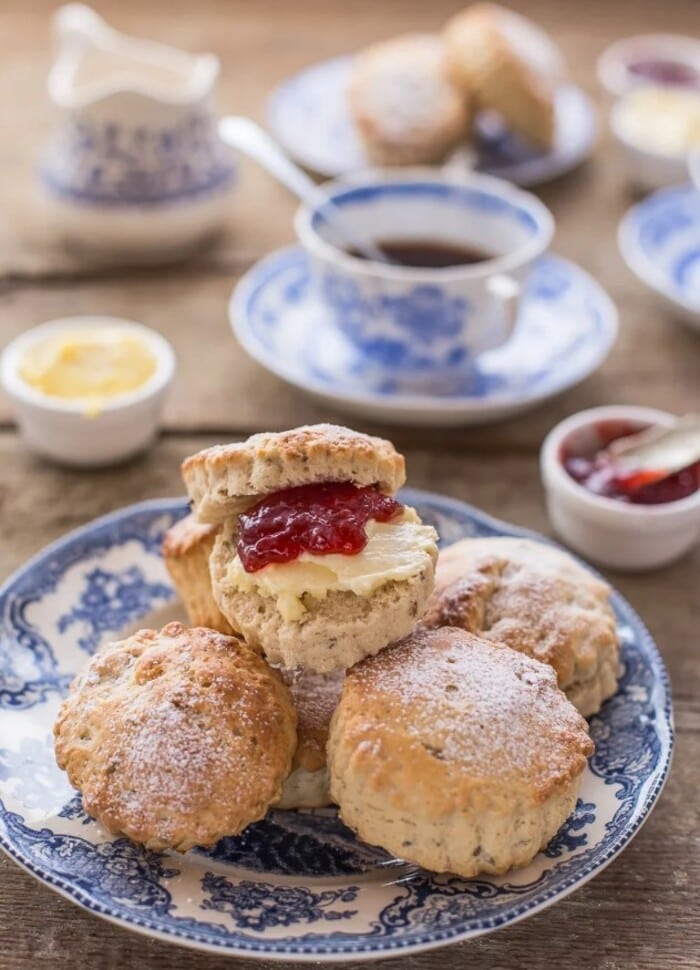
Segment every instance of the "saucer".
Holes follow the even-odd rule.
[[[337,177],[372,165],[365,154],[346,105],[345,91],[355,57],[345,56],[314,65],[300,72],[278,86],[269,98],[267,116],[269,127],[276,138],[297,162],[320,175]],[[478,141],[476,156],[467,148],[458,150],[448,163],[458,169],[471,168],[504,178],[523,186],[537,185],[557,177],[574,168],[590,155],[597,139],[598,127],[596,111],[589,97],[578,86],[564,85],[556,94],[556,136],[554,149],[544,154],[537,154],[489,115],[482,116],[477,125]]]
[[[241,280],[234,290],[229,311],[233,330],[245,350],[267,370],[335,409],[389,423],[437,426],[476,425],[509,417],[528,409],[578,383],[595,370],[607,356],[617,335],[617,310],[605,291],[581,268],[552,254],[538,260],[525,286],[515,334],[507,344],[482,355],[473,372],[433,393],[417,393],[400,382],[372,372],[366,361],[329,322],[327,310],[312,292],[308,255],[300,246],[293,246],[275,252],[257,264]]]
[[[618,242],[623,257],[628,266],[642,282],[653,290],[687,322],[696,329],[700,329],[700,190],[692,185],[684,185],[658,191],[630,209],[622,219],[618,232]]]

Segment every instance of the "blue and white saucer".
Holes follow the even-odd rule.
[[[267,121],[272,133],[298,163],[321,175],[335,178],[370,166],[348,110],[345,95],[354,57],[346,56],[316,64],[298,73],[278,86],[268,101]],[[567,85],[558,90],[555,104],[556,118],[555,146],[545,154],[536,153],[512,134],[486,116],[478,126],[476,159],[469,153],[458,151],[449,164],[459,167],[471,167],[525,186],[533,186],[553,179],[576,167],[593,152],[598,133],[597,113],[589,97],[578,87]]]
[[[474,371],[456,386],[445,386],[440,394],[418,394],[370,370],[366,362],[329,321],[327,312],[312,292],[308,258],[301,246],[294,246],[277,251],[257,264],[237,285],[230,304],[230,316],[235,335],[249,354],[270,372],[335,409],[390,423],[435,426],[467,426],[503,419],[527,410],[583,380],[605,360],[617,336],[617,311],[607,294],[587,273],[566,260],[550,255],[539,260],[526,284],[515,334],[507,344],[481,356]]]
[[[528,867],[502,876],[465,880],[452,876],[435,876],[389,859],[382,851],[357,841],[332,810],[274,811],[237,838],[223,839],[213,850],[159,855],[107,832],[83,811],[81,800],[55,765],[51,732],[57,710],[73,676],[101,644],[139,626],[166,622],[179,609],[159,551],[165,531],[188,510],[181,499],[165,499],[134,505],[84,526],[41,552],[0,589],[0,847],[37,879],[91,912],[145,934],[200,949],[231,955],[256,955],[270,960],[353,961],[416,951],[500,929],[559,900],[597,874],[625,847],[651,812],[669,771],[673,741],[671,703],[666,672],[653,640],[631,607],[615,592],[612,598],[622,644],[620,690],[590,722],[596,749],[586,771],[576,809],[549,845]],[[445,545],[465,536],[526,535],[459,502],[428,493],[406,491],[402,497],[437,529]]]
[[[620,223],[618,234],[619,247],[626,263],[639,279],[653,290],[691,326],[700,329],[700,189],[690,184],[661,190],[649,196],[629,210]]]

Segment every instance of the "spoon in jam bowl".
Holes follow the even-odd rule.
[[[700,464],[698,448],[699,417],[682,417],[649,408],[625,405],[613,405],[589,409],[572,415],[551,430],[541,448],[540,465],[550,519],[556,531],[573,548],[592,561],[614,568],[636,571],[664,566],[688,552],[700,539]]]
[[[689,414],[680,418],[675,425],[666,428],[655,426],[615,439],[599,454],[599,461],[608,463],[613,471],[618,485],[623,491],[632,494],[647,486],[664,481],[684,470],[693,468],[700,460],[700,415]]]
[[[322,210],[324,219],[340,239],[339,247],[355,252],[368,260],[386,263],[394,262],[390,256],[373,240],[365,235],[359,235],[329,195],[304,172],[290,160],[275,141],[255,122],[243,116],[225,116],[219,123],[218,129],[221,139],[229,145],[254,159],[312,210]]]

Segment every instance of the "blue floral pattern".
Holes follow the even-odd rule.
[[[64,122],[48,149],[42,174],[45,185],[55,194],[85,203],[105,205],[154,205],[191,200],[229,190],[235,169],[229,152],[218,137],[213,116],[203,109],[193,112],[170,129],[154,130],[141,126],[82,120]]]
[[[234,838],[224,838],[212,849],[204,853],[208,858],[244,869],[286,875],[303,875],[309,877],[358,875],[381,865],[391,859],[385,851],[358,841],[353,834],[340,820],[334,808],[304,812],[272,810],[264,821],[249,826],[241,836]]]
[[[557,858],[581,848],[587,844],[588,836],[585,829],[595,821],[596,813],[595,803],[584,802],[579,798],[573,813],[544,850],[544,854],[550,858]]]
[[[633,207],[622,220],[619,238],[623,256],[632,270],[644,283],[693,314],[700,315],[700,191],[692,185],[682,185],[656,192]]]
[[[289,926],[301,922],[310,923],[320,921],[347,920],[356,915],[357,909],[335,909],[331,907],[340,903],[349,904],[357,899],[358,887],[350,886],[339,889],[314,892],[304,887],[277,885],[246,880],[233,885],[227,878],[207,872],[202,881],[202,887],[207,897],[201,905],[201,909],[227,913],[232,917],[237,927],[258,931],[280,926]]]
[[[464,300],[430,286],[419,286],[410,296],[382,294],[371,298],[346,277],[327,272],[322,281],[325,297],[335,306],[338,326],[318,295],[308,256],[299,246],[276,252],[250,271],[237,287],[231,307],[232,324],[243,346],[264,366],[296,386],[329,399],[351,400],[377,416],[398,397],[403,405],[428,406],[437,412],[443,404],[450,409],[459,404],[467,415],[482,406],[520,406],[553,395],[583,379],[603,361],[616,338],[617,320],[614,306],[598,285],[579,268],[553,255],[538,260],[525,282],[515,334],[507,343],[471,361],[452,340],[472,310]]]
[[[143,613],[162,603],[159,585],[168,583],[158,552],[165,529],[187,511],[183,503],[171,499],[132,507],[75,532],[7,582],[0,594],[8,668],[0,673],[4,701],[0,707],[0,844],[27,869],[85,907],[131,926],[227,953],[314,957],[405,952],[496,928],[543,907],[596,872],[623,848],[651,810],[666,777],[672,749],[671,708],[666,674],[653,642],[632,609],[615,593],[612,598],[621,636],[623,662],[619,691],[590,722],[596,745],[575,811],[545,851],[527,868],[504,877],[467,880],[429,874],[357,841],[332,810],[313,812],[274,812],[242,835],[178,858],[151,853],[125,839],[111,836],[85,815],[78,796],[69,795],[57,779],[49,735],[57,698],[80,663],[82,650],[73,643],[74,623],[63,633],[56,630],[55,618],[88,608],[84,595],[95,569],[124,578],[136,566],[144,578]],[[525,534],[452,500],[407,490],[401,497],[437,527],[444,543],[469,535]],[[123,604],[125,621],[135,619],[129,597]],[[47,690],[43,695],[32,687],[41,677]],[[98,595],[94,610],[104,608]]]
[[[159,602],[165,603],[172,599],[172,587],[163,583],[149,583],[136,565],[125,570],[114,572],[98,567],[87,573],[85,587],[74,607],[59,618],[57,625],[59,632],[64,633],[77,623],[85,632],[76,639],[80,648],[89,654],[93,653],[105,633],[121,631],[128,623],[144,615]]]
[[[335,315],[340,330],[366,355],[367,359],[383,366],[422,371],[437,367],[453,368],[466,363],[468,356],[464,348],[454,343],[468,327],[472,308],[469,300],[451,295],[448,290],[436,285],[417,285],[394,295],[380,294],[373,298],[365,297],[358,283],[328,270],[323,277],[321,288],[324,300]],[[298,288],[293,295],[299,297]]]

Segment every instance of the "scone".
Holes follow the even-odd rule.
[[[270,663],[289,668],[302,666],[322,674],[348,667],[412,631],[432,591],[437,550],[435,530],[422,524],[414,510],[397,502],[392,495],[405,479],[404,461],[389,442],[331,425],[315,425],[276,434],[256,435],[242,443],[211,448],[184,461],[182,472],[196,514],[202,521],[222,523],[209,564],[214,595],[221,612],[250,645],[262,648]]]
[[[218,608],[212,593],[209,569],[209,560],[219,526],[198,523],[192,514],[180,520],[167,531],[162,546],[162,555],[172,581],[182,601],[191,624],[212,629],[227,635],[236,633]]]
[[[483,872],[497,874],[528,864],[551,840],[575,806],[583,772],[593,748],[585,721],[557,687],[553,669],[528,657],[459,630],[446,628],[418,633],[355,666],[346,676],[341,697],[332,721],[328,746],[331,793],[345,822],[366,841],[429,870],[454,873],[469,879]]]
[[[464,539],[441,551],[436,572],[436,585],[421,625],[427,628],[454,626],[496,641],[551,665],[556,672],[559,685],[582,715],[589,716],[597,712],[605,699],[617,690],[619,643],[614,614],[609,601],[610,587],[580,565],[567,553],[550,545],[526,539],[498,538]]]
[[[290,775],[285,781],[281,798],[275,807],[284,809],[325,807],[331,803],[327,765],[326,750],[330,722],[339,699],[344,677],[343,670],[326,676],[300,668],[293,670],[281,670],[282,675],[290,690],[297,714],[297,746]]]
[[[288,776],[296,744],[296,715],[288,688],[259,655],[239,641],[212,631],[170,623],[160,631],[144,630],[97,653],[73,683],[54,727],[56,760],[82,795],[84,808],[112,833],[121,833],[151,849],[185,851],[195,845],[210,846],[224,836],[236,835],[252,822],[263,817],[270,805],[280,797],[283,781]]]
[[[556,47],[546,34],[527,19],[512,11],[495,4],[479,3],[468,7],[449,20],[443,31],[447,65],[450,75],[467,97],[473,97],[478,108],[496,111],[510,128],[539,149],[548,150],[553,146],[555,128],[554,97],[557,84],[563,71],[563,62]]]
[[[347,92],[349,109],[371,162],[382,166],[438,163],[467,136],[470,119],[469,100],[462,96],[448,75],[442,42],[437,36],[409,34],[369,47],[357,57]]]

